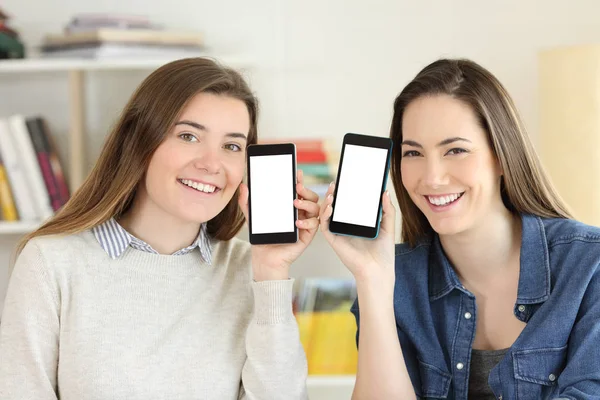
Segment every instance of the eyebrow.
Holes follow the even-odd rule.
[[[438,143],[437,147],[440,147],[445,146],[451,144],[455,142],[462,141],[466,142],[471,143],[471,141],[465,138],[459,137],[453,137],[442,140],[440,143]],[[417,142],[416,142],[412,140],[406,140],[401,143],[401,146],[407,145],[419,148],[423,148],[423,146]]]
[[[175,122],[175,126],[180,125],[187,125],[192,127],[198,130],[204,131],[208,131],[208,129],[203,125],[193,121],[185,120],[183,120],[176,123]],[[230,133],[226,133],[225,135],[226,137],[237,138],[242,139],[247,141],[247,136],[244,134],[236,132],[232,132]]]

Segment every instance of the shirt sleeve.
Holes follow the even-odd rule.
[[[578,316],[569,338],[566,366],[560,375],[558,380],[559,394],[558,399],[584,400],[600,400],[600,267],[597,267],[583,297],[579,310]]]
[[[52,290],[42,255],[35,243],[29,242],[18,257],[9,282],[0,327],[0,397],[4,400],[30,399],[57,400],[57,379],[59,328],[59,304],[57,290]]]
[[[299,399],[308,399],[306,384],[308,370],[306,357],[300,341],[298,327],[292,309],[292,288],[294,280],[253,282],[252,287],[254,302],[254,313],[245,337],[247,358],[242,371],[242,386],[240,399],[249,400],[257,400],[283,398],[294,400]]]

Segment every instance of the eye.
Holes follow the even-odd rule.
[[[234,152],[238,152],[242,151],[242,149],[240,145],[233,143],[229,143],[231,144],[225,144],[224,147],[225,149],[230,150]]]
[[[198,142],[199,140],[193,134],[189,133],[182,133],[178,135],[178,137],[187,142]]]
[[[409,150],[403,153],[403,158],[412,157],[416,157],[422,155],[417,151],[413,150]]]
[[[452,148],[445,154],[452,155],[457,155],[462,153],[466,153],[469,152],[465,149],[459,148]]]

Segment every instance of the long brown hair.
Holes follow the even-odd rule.
[[[120,216],[131,206],[138,186],[143,178],[153,154],[170,131],[184,108],[193,97],[202,92],[230,96],[246,103],[250,117],[250,128],[247,144],[257,143],[258,101],[240,74],[209,59],[201,58],[188,58],[169,63],[159,68],[147,77],[136,90],[125,107],[118,121],[106,141],[100,156],[88,177],[58,213],[39,228],[22,239],[17,248],[18,255],[28,241],[39,236],[59,234],[66,235],[81,232],[103,223],[111,218]],[[240,191],[236,191],[231,201],[219,214],[208,222],[207,230],[211,237],[221,240],[228,240],[235,236],[244,224],[244,218],[237,201]]]
[[[570,212],[552,185],[543,169],[514,104],[509,94],[503,86],[489,71],[472,61],[463,59],[441,59],[425,67],[402,91],[395,100],[390,136],[394,143],[392,158],[392,178],[402,216],[402,241],[414,246],[417,242],[430,236],[433,230],[426,217],[412,201],[402,183],[401,167],[402,157],[401,144],[403,140],[402,123],[404,111],[410,103],[424,96],[448,95],[469,105],[474,112],[482,128],[486,131],[490,145],[502,168],[501,192],[504,205],[512,212],[531,214],[544,217],[572,218]]]

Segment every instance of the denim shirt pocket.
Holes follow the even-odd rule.
[[[451,374],[433,365],[426,363],[419,359],[418,358],[421,387],[419,388],[415,388],[419,398],[429,398],[444,399],[448,396],[451,379]]]
[[[545,398],[554,393],[559,376],[564,368],[567,354],[567,346],[556,348],[546,348],[516,351],[513,352],[513,357],[514,375],[516,382],[517,400],[531,400]]]

